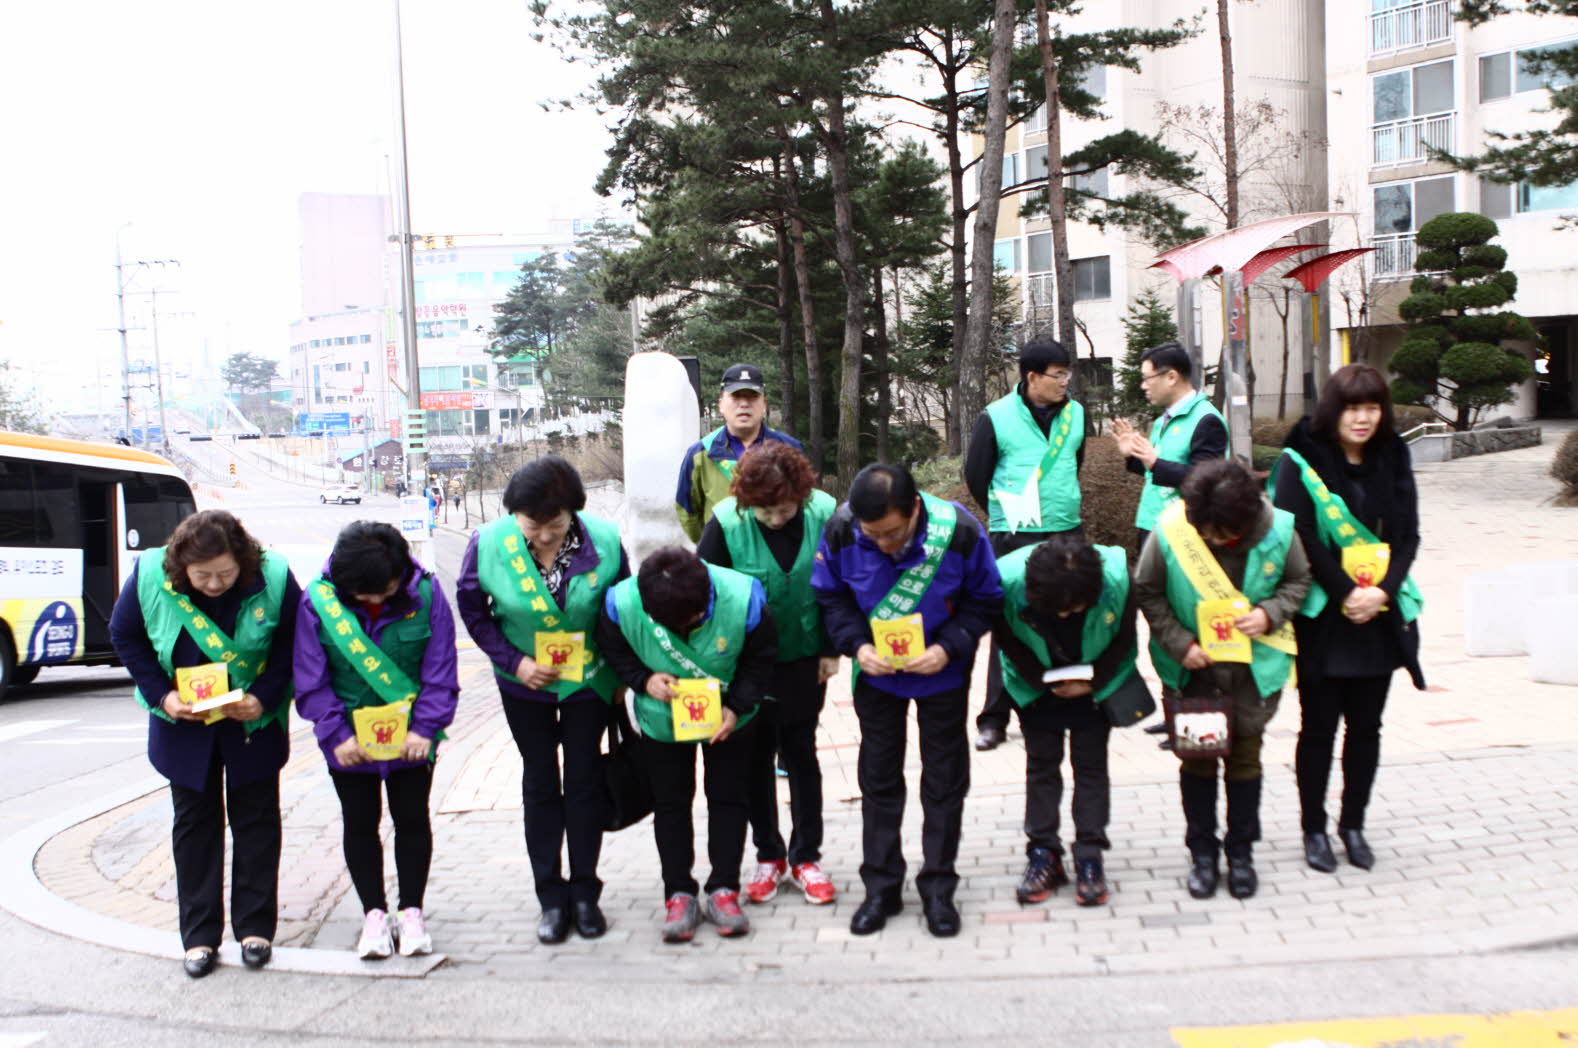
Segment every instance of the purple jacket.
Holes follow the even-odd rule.
[[[478,570],[478,532],[474,531],[467,545],[457,579],[456,604],[466,629],[479,648],[496,668],[513,675],[522,657],[528,654],[515,647],[506,637],[493,616],[490,597],[480,584]],[[578,517],[575,526],[581,530],[581,545],[572,558],[558,588],[551,595],[562,608],[570,577],[596,570],[599,555]],[[522,684],[496,676],[501,695],[506,698],[555,703],[560,701],[556,692],[532,689]],[[630,576],[627,554],[621,547],[619,569],[610,586]],[[595,692],[586,688],[563,701],[576,701],[599,698]]]
[[[330,767],[343,772],[374,772],[386,778],[390,771],[421,766],[407,761],[370,762],[344,769],[333,757],[333,749],[355,734],[341,699],[333,692],[328,662],[319,633],[320,620],[304,588],[297,617],[294,650],[294,673],[297,713],[313,723],[315,735]],[[435,577],[432,587],[431,638],[421,664],[418,695],[412,710],[410,730],[429,739],[453,721],[459,693],[454,617]],[[384,627],[420,605],[419,581],[424,570],[419,563],[405,584],[386,604],[384,613],[371,625],[365,608],[353,600],[344,602],[376,645],[380,640]],[[327,562],[322,573],[327,577],[330,568]]]

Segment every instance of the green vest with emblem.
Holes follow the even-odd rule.
[[[836,500],[821,490],[813,490],[803,507],[803,536],[800,549],[789,572],[783,571],[766,542],[761,525],[750,510],[741,510],[733,496],[718,504],[713,512],[725,540],[734,569],[761,581],[778,629],[778,662],[786,662],[820,654],[823,634],[821,612],[810,585],[815,553],[824,527],[836,509]]]
[[[582,682],[562,681],[547,689],[563,700],[589,687],[607,702],[618,687],[617,677],[595,649],[592,636],[603,599],[618,572],[621,559],[620,535],[615,524],[590,514],[576,514],[599,559],[594,570],[571,576],[566,586],[565,607],[560,609],[541,583],[522,534],[514,515],[497,518],[478,531],[477,562],[479,584],[491,599],[492,614],[508,641],[526,656],[535,658],[538,627],[553,631],[584,631],[587,651],[593,660],[584,667]],[[517,558],[525,558],[520,562],[534,586],[530,594],[523,592],[519,584],[522,577],[511,564]],[[519,683],[517,677],[494,666],[494,675]],[[508,548],[511,539],[515,540],[515,550]]]
[[[1121,618],[1128,598],[1130,582],[1125,551],[1120,547],[1098,545],[1103,577],[1101,594],[1097,603],[1086,611],[1082,633],[1080,660],[1092,665],[1109,647],[1121,629]],[[998,561],[1004,593],[1004,615],[1012,633],[1031,650],[1043,666],[1050,668],[1051,655],[1044,639],[1019,613],[1026,609],[1025,578],[1027,561],[1037,547],[1029,546],[1012,552]],[[1016,704],[1022,707],[1047,694],[1048,686],[1040,682],[1026,681],[1005,653],[998,652],[1005,687]],[[1092,695],[1095,702],[1104,701],[1136,671],[1137,648],[1127,653],[1124,667]]]
[[[1032,532],[1068,531],[1081,525],[1077,453],[1084,439],[1085,417],[1083,406],[1070,398],[1052,422],[1049,435],[1044,435],[1021,394],[1016,390],[986,406],[993,428],[998,454],[989,489],[989,530],[993,532],[1023,531]],[[1037,479],[1041,523],[1014,528],[999,498],[999,491],[1021,494],[1045,460],[1050,448],[1056,451],[1049,471]]]
[[[232,688],[249,688],[263,671],[282,608],[289,568],[285,558],[271,551],[263,551],[260,566],[265,588],[245,599],[238,612],[234,640],[238,652],[252,664],[249,670],[230,662],[229,681]],[[148,637],[163,670],[173,682],[175,674],[172,658],[177,638],[184,628],[182,613],[165,590],[164,546],[147,549],[139,557],[137,594]],[[293,689],[287,681],[285,700],[256,720],[243,723],[248,734],[278,721],[288,728],[288,710]],[[136,690],[137,702],[160,719],[171,720],[160,708],[164,696],[149,697]]]
[[[1294,519],[1291,513],[1276,509],[1272,526],[1257,544],[1248,552],[1240,591],[1253,607],[1272,595],[1281,581],[1286,559],[1294,534]],[[1163,532],[1158,530],[1154,534],[1167,569],[1166,595],[1174,614],[1191,633],[1196,625],[1196,608],[1201,595],[1181,568]],[[1251,673],[1262,698],[1279,694],[1286,683],[1294,664],[1294,656],[1263,643],[1255,642],[1252,646]],[[1171,688],[1182,689],[1190,674],[1153,639],[1149,644],[1153,665],[1162,681]]]
[[[742,572],[707,564],[713,592],[712,614],[682,641],[695,655],[698,666],[705,675],[719,680],[725,691],[733,679],[747,632],[746,625],[754,579]],[[630,577],[613,588],[621,633],[646,668],[653,673],[669,673],[680,678],[690,678],[698,675],[665,649],[656,631],[658,627],[645,612],[636,578]],[[672,712],[668,703],[653,698],[642,690],[635,694],[634,703],[637,722],[643,736],[662,742],[674,742]],[[754,711],[739,718],[739,728],[752,720]]]
[[[412,610],[401,618],[388,622],[378,634],[375,646],[414,683],[420,686],[422,661],[431,638],[431,618],[433,583],[431,573],[424,573],[417,586],[422,607]],[[332,688],[347,712],[366,706],[384,705],[385,701],[344,653],[329,632],[329,625],[320,619],[318,631],[327,662]]]
[[[1194,432],[1203,417],[1212,416],[1222,420],[1225,428],[1226,421],[1204,395],[1197,392],[1186,410],[1169,420],[1165,414],[1153,423],[1149,437],[1159,459],[1177,462],[1187,462]],[[1136,528],[1144,530],[1154,530],[1161,513],[1180,497],[1178,488],[1155,484],[1151,472],[1147,471],[1136,516]]]

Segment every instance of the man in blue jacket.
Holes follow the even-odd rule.
[[[862,730],[857,775],[862,792],[864,901],[852,916],[851,931],[859,936],[874,933],[902,908],[901,893],[906,868],[899,841],[907,792],[903,772],[908,702],[915,702],[922,766],[923,866],[915,881],[930,932],[939,938],[957,934],[961,923],[953,898],[959,879],[955,870],[964,801],[969,785],[969,746],[966,729],[969,677],[981,639],[1001,610],[1002,590],[996,563],[983,528],[962,506],[918,492],[912,476],[903,467],[880,464],[866,467],[855,477],[849,496],[824,529],[811,580],[833,645],[858,663],[853,699]]]

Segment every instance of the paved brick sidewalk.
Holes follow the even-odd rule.
[[[1170,970],[1238,964],[1479,951],[1578,933],[1578,689],[1529,683],[1527,658],[1469,659],[1461,655],[1462,575],[1522,560],[1578,558],[1578,512],[1544,505],[1556,486],[1544,476],[1553,445],[1420,469],[1424,545],[1417,575],[1427,597],[1424,662],[1432,689],[1419,694],[1400,676],[1388,709],[1382,770],[1368,828],[1380,862],[1369,874],[1344,865],[1336,875],[1319,875],[1302,864],[1291,763],[1298,702],[1290,692],[1269,732],[1258,897],[1192,901],[1181,887],[1186,863],[1173,759],[1137,730],[1114,734],[1109,905],[1079,910],[1066,891],[1047,905],[1021,909],[1012,900],[1022,860],[1023,750],[1016,736],[996,753],[975,755],[960,863],[964,933],[949,943],[927,936],[914,903],[878,937],[857,940],[846,927],[858,899],[859,799],[853,771],[857,733],[845,675],[833,682],[821,734],[827,817],[826,865],[845,893],[834,907],[811,907],[792,894],[750,910],[756,927],[745,941],[725,942],[706,930],[690,947],[664,947],[656,937],[661,895],[649,822],[606,838],[602,870],[611,931],[603,941],[544,948],[535,941],[536,904],[521,836],[518,761],[483,660],[468,644],[462,649],[463,702],[435,787],[436,856],[428,901],[436,945],[453,957],[452,976],[525,966],[535,977],[653,979],[745,972],[765,979],[936,975]],[[37,874],[50,890],[101,913],[155,928],[175,928],[166,792],[160,791],[56,835],[36,856]],[[281,789],[286,813],[281,943],[348,950],[360,921],[340,859],[338,806],[309,733],[301,731]],[[919,806],[911,800],[905,855],[918,863]],[[918,778],[911,745],[911,793]]]

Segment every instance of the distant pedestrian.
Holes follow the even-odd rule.
[[[231,923],[247,968],[267,965],[277,924],[277,886],[282,836],[278,776],[289,755],[288,712],[291,695],[291,654],[300,590],[284,558],[261,547],[230,512],[208,509],[180,521],[166,546],[142,552],[115,605],[110,625],[112,644],[133,678],[138,702],[149,711],[148,758],[169,781],[174,813],[172,844],[184,969],[193,979],[207,975],[216,967],[224,920],[224,830],[228,819],[232,840]],[[194,700],[222,695],[230,688],[243,696],[211,713],[192,713]]]
[[[390,524],[359,520],[342,530],[321,576],[306,588],[295,627],[294,665],[298,710],[313,726],[342,809],[344,855],[365,918],[356,951],[363,960],[429,953],[432,947],[423,908],[433,846],[429,807],[436,747],[454,716],[458,694],[454,618],[434,575],[412,559],[405,538]],[[399,894],[397,916],[388,909],[380,831],[382,795],[386,795],[392,821]]]
[[[1276,476],[1276,505],[1292,513],[1316,580],[1296,622],[1301,723],[1296,759],[1306,862],[1316,870],[1333,873],[1337,864],[1327,832],[1325,801],[1337,729],[1345,723],[1342,757],[1343,793],[1337,828],[1351,864],[1369,870],[1375,858],[1363,834],[1365,813],[1378,767],[1382,716],[1394,669],[1405,666],[1416,688],[1425,687],[1418,659],[1421,594],[1409,574],[1419,548],[1417,494],[1408,447],[1394,431],[1390,388],[1381,373],[1367,364],[1348,364],[1330,377],[1313,416],[1302,419],[1287,438]]]

